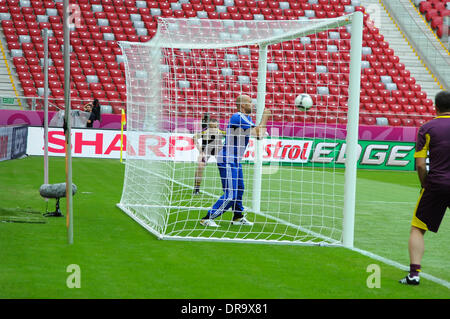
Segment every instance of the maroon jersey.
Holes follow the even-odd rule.
[[[425,158],[429,157],[429,170],[425,187],[438,186],[450,187],[450,116],[439,116],[421,126],[418,132],[414,157],[417,158]]]

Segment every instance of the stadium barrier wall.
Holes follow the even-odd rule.
[[[418,127],[392,126],[375,126],[359,125],[359,140],[416,142]],[[333,125],[333,129],[327,129],[326,125],[321,126],[318,124],[309,126],[307,125],[292,123],[292,125],[277,125],[277,123],[269,123],[269,130],[279,129],[277,136],[293,136],[304,137],[319,136],[324,137],[345,139],[345,125]],[[43,126],[44,111],[0,110],[0,125],[25,124],[32,126]],[[102,122],[94,122],[94,128],[107,129],[115,129],[120,130],[121,114],[102,114]],[[184,121],[180,126],[191,132],[196,131],[198,124],[198,120],[193,119],[190,121]],[[49,112],[49,123],[56,113],[57,112]],[[335,132],[340,136],[332,136]],[[172,131],[175,127],[167,128]],[[224,126],[225,122],[220,124]]]
[[[264,139],[264,148],[263,163],[295,164],[307,167],[344,167],[345,140],[309,139],[272,137]],[[132,143],[128,145],[130,149],[124,153],[124,159],[128,155],[134,158],[150,158],[156,160],[165,160],[185,162],[197,162],[198,151],[195,147],[192,133],[161,133],[155,134],[139,132],[131,132],[127,134],[138,134],[131,139],[137,141],[137,145]],[[402,170],[414,170],[414,142],[392,141],[374,141],[360,140],[358,150],[359,155],[358,168],[367,169]],[[121,134],[119,130],[73,129],[72,134],[73,147],[72,152],[73,157],[82,157],[116,159],[120,159],[120,140]],[[49,128],[49,143],[48,148],[50,156],[65,156],[65,138],[63,130],[59,128]],[[29,127],[27,150],[27,155],[43,155],[43,127]],[[251,139],[244,157],[245,163],[252,163],[254,158],[254,140]],[[127,147],[126,132],[124,138],[124,152]],[[209,160],[214,163],[214,157]]]
[[[13,125],[9,126],[0,126],[0,161],[19,158],[26,155],[27,151],[28,130],[27,125]]]
[[[25,124],[32,126],[42,126],[44,119],[44,111],[32,111],[12,110],[2,109],[0,112],[0,125]],[[121,114],[102,114],[102,122],[97,122],[99,121],[94,122],[94,128],[109,129],[120,129],[121,126],[120,121]],[[49,123],[57,112],[49,112]]]

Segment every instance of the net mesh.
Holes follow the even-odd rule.
[[[342,236],[344,178],[344,161],[349,75],[351,19],[347,16],[334,19],[271,21],[241,21],[198,19],[159,19],[157,35],[148,44],[120,42],[126,61],[127,93],[127,150],[125,180],[120,207],[148,230],[163,238],[255,240],[296,243],[340,243]],[[257,140],[251,136],[241,162],[244,188],[242,201],[247,219],[254,225],[235,225],[231,223],[233,207],[215,220],[220,228],[203,227],[199,222],[220,196],[224,195],[223,182],[216,164],[221,145],[224,141],[230,117],[237,112],[236,97],[245,93],[258,105],[258,84],[264,78],[261,69],[265,74],[265,84],[259,98],[265,97],[264,107],[271,110],[266,136],[260,144],[262,167],[255,165]],[[300,93],[307,93],[313,98],[314,106],[306,111],[295,106],[294,100]],[[216,135],[216,153],[201,156],[201,146],[212,135]],[[261,46],[267,46],[267,57],[260,55]],[[256,108],[251,115],[254,123],[258,124],[257,113]],[[255,174],[260,176],[261,186],[255,185]],[[200,182],[200,191],[197,195],[192,192]],[[212,130],[207,134],[200,134],[206,127]],[[212,125],[213,119],[217,120],[217,129]],[[205,114],[210,121],[205,124]]]

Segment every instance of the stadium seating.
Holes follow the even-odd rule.
[[[79,4],[81,12],[79,25],[71,31],[71,79],[74,84],[71,94],[76,106],[93,98],[99,98],[101,103],[110,104],[114,113],[119,113],[126,100],[124,65],[117,41],[146,42],[156,34],[158,16],[171,17],[197,17],[240,20],[267,19],[297,19],[301,17],[319,18],[336,17],[356,11],[365,11],[364,7],[357,5],[359,1],[343,0],[273,0],[267,1],[245,0],[191,0],[187,1],[167,0],[148,0],[144,1],[124,0],[80,0],[72,2]],[[348,66],[349,53],[340,53],[350,47],[350,34],[345,27],[312,36],[304,43],[274,45],[269,55],[266,102],[269,108],[284,107],[284,112],[280,119],[299,120],[333,121],[346,124],[347,118],[335,111],[347,107]],[[362,123],[375,126],[377,117],[387,117],[389,125],[415,126],[433,115],[433,102],[415,81],[378,29],[366,23],[369,15],[365,12],[360,110]],[[38,96],[43,85],[43,73],[42,69],[43,43],[40,32],[44,27],[52,31],[49,41],[51,84],[51,98],[60,99],[64,81],[62,13],[62,2],[30,0],[0,1],[1,24],[17,72],[26,96]],[[166,80],[169,86],[176,87],[178,79],[187,79],[186,87],[170,96],[163,92],[164,100],[176,98],[186,112],[192,111],[193,105],[199,101],[221,112],[229,112],[223,101],[230,101],[239,92],[255,93],[257,88],[249,83],[256,83],[258,49],[245,50],[231,49],[215,54],[227,54],[227,58],[207,69],[201,64],[207,60],[198,59],[197,53],[188,53],[175,50],[176,60],[174,77]],[[293,100],[300,91],[310,93],[317,106],[315,115],[296,114],[293,110]],[[195,69],[201,77],[219,79],[223,76],[228,76],[228,86],[218,86],[203,87],[190,72]],[[430,16],[443,10],[436,7],[437,1],[422,1],[421,8]],[[314,59],[322,64],[302,66],[294,61],[306,58]],[[298,83],[307,78],[310,84],[300,87]],[[325,113],[320,113],[326,104],[329,110]]]
[[[420,11],[424,16],[430,25],[433,30],[435,31],[439,38],[441,38],[445,35],[446,36],[450,36],[450,32],[445,32],[444,28],[446,27],[450,29],[449,25],[444,24],[444,18],[450,16],[450,3],[446,0],[420,0],[415,2],[416,6],[418,6]]]

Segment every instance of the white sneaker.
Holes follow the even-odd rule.
[[[231,224],[234,225],[240,225],[253,226],[254,224],[254,223],[249,221],[244,217],[237,219],[232,221]]]
[[[221,227],[212,219],[201,219],[200,224],[207,227]]]

